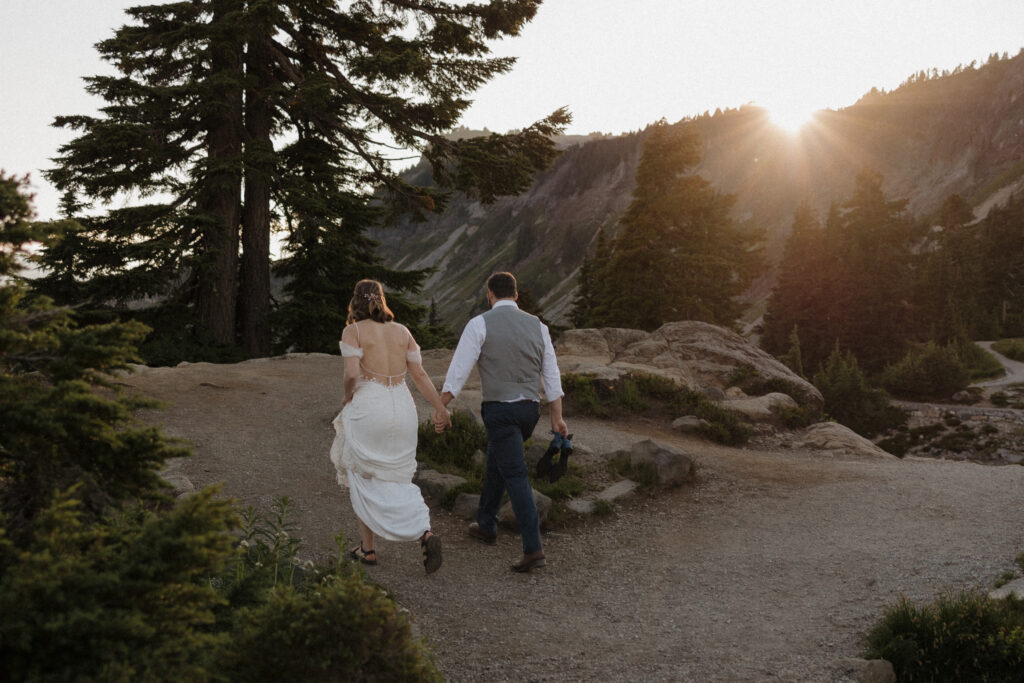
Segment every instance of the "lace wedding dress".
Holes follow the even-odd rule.
[[[363,350],[340,341],[342,357],[360,357],[361,374],[352,399],[333,420],[336,432],[329,455],[336,469],[339,484],[349,489],[352,506],[357,516],[377,535],[390,541],[406,541],[419,539],[430,527],[429,510],[418,487],[411,482],[415,473],[418,419],[414,401],[405,380],[405,371],[399,375],[382,375],[362,366]],[[407,363],[422,364],[420,351],[407,352]]]

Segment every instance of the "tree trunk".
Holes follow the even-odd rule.
[[[239,313],[242,345],[250,356],[267,356],[270,351],[270,333],[268,319],[270,304],[270,182],[274,164],[271,135],[272,111],[265,94],[273,75],[269,65],[270,56],[265,33],[257,33],[250,39],[246,60],[247,73],[250,86],[246,91],[245,112],[247,138],[244,201],[242,220],[242,244],[241,279],[239,294]]]
[[[210,88],[218,91],[220,96],[206,116],[207,143],[209,166],[199,207],[212,221],[203,228],[197,277],[197,314],[199,326],[210,333],[217,342],[231,345],[235,340],[235,313],[238,261],[238,229],[240,217],[240,194],[241,178],[239,170],[242,127],[242,44],[224,17],[240,6],[239,0],[215,0],[212,23]]]

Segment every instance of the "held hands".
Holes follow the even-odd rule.
[[[452,424],[450,414],[446,407],[440,406],[442,407],[436,407],[433,416],[433,422],[436,433],[441,433]]]

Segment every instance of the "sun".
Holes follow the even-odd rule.
[[[796,134],[814,119],[816,112],[813,108],[798,102],[774,102],[764,106],[772,122],[778,127],[791,134]]]

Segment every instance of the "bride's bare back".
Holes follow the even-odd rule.
[[[362,320],[346,327],[342,336],[342,341],[351,346],[361,348],[363,353],[360,364],[361,374],[365,379],[389,385],[401,383],[404,379],[408,366],[407,353],[419,349],[406,326],[393,322],[381,323],[371,320]]]

